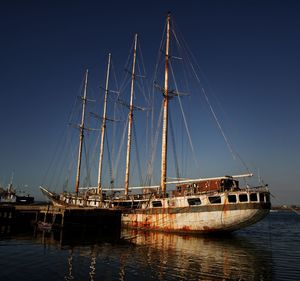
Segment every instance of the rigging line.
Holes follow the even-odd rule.
[[[211,105],[204,89],[205,88],[201,88],[202,92],[203,93],[207,103],[213,116],[220,131],[226,143],[234,158],[235,158],[233,149],[232,148],[224,132],[216,115],[214,109],[213,111],[212,105]]]
[[[236,159],[236,157],[239,159],[249,173],[249,169],[242,159],[240,157],[238,153],[234,151],[233,147],[232,147],[231,143],[227,137],[218,119],[212,106],[209,101],[208,97],[206,94],[205,90],[202,87],[202,91],[204,95],[204,96],[212,114],[219,129],[232,155],[234,160]]]
[[[125,139],[126,131],[128,124],[128,119],[127,117],[123,130],[123,132],[120,145],[119,148],[116,161],[115,170],[115,174],[117,175],[118,173],[119,163],[121,156],[121,152],[124,145]]]
[[[142,79],[135,80],[138,82],[136,83],[139,90],[139,92],[141,92],[144,99],[147,105],[151,104],[150,103],[149,96],[148,94],[148,98],[146,94],[146,89],[143,77]],[[140,67],[138,63],[137,66],[138,71],[140,71]],[[136,95],[135,98],[136,100]]]
[[[151,116],[149,111],[146,111],[146,120],[145,137],[145,148],[144,153],[145,151],[144,155],[147,157],[150,153],[150,145],[151,141],[149,135],[152,133],[149,130],[149,124],[151,120]]]
[[[140,44],[140,41],[138,41],[138,54],[140,55],[140,59],[139,60],[141,63],[141,67],[140,67],[140,66],[138,63],[138,65],[140,73],[142,73],[143,73],[144,76],[147,77],[146,68],[145,69],[144,59],[142,51]],[[148,90],[148,99],[145,94],[145,100],[146,100],[149,106],[150,102],[150,94]],[[143,79],[142,80],[141,82],[143,89],[149,89],[149,88],[145,86],[145,83]],[[140,68],[143,68],[142,69],[142,72],[140,71]]]
[[[107,158],[108,158],[109,170],[110,179],[110,183],[109,185],[112,190],[114,187],[114,182],[112,170],[112,166],[111,155],[109,147],[109,143],[107,134],[105,134],[105,137],[108,155]]]
[[[156,111],[154,107],[154,106],[156,99],[156,92],[155,83],[159,65],[159,59],[156,63],[155,70],[153,77],[153,79],[151,82],[152,87],[150,88],[152,89],[150,92],[151,106],[150,125],[149,131],[150,135],[149,153],[151,153],[151,149],[153,149],[155,145],[155,135],[156,137],[155,130],[155,123],[157,127],[159,123],[156,123],[155,120],[156,114],[155,116]],[[162,108],[160,110],[159,120],[161,120]],[[161,54],[160,49],[159,48],[159,53],[158,57]],[[149,162],[147,163],[150,163],[150,159]]]
[[[61,178],[61,176],[64,171],[67,162],[68,161],[66,160],[70,158],[67,154],[67,157],[64,157],[61,165],[61,169],[59,169],[59,165],[56,165],[54,172],[56,176],[52,177],[51,184],[53,183],[55,179],[54,177],[56,177],[56,182],[57,182],[56,186],[59,186],[59,181]],[[65,142],[65,146],[62,147],[63,152],[64,151],[68,150],[68,151],[70,155],[73,151],[69,148],[72,147],[72,143],[70,146],[69,143],[71,143],[71,133],[72,131],[70,127],[69,128],[67,134],[67,138]],[[63,153],[62,153],[58,156],[63,157]],[[58,162],[61,159],[57,159]],[[65,149],[65,147],[67,148],[69,149]]]
[[[61,153],[59,153],[59,147],[63,146],[63,142],[65,133],[66,132],[65,127],[64,127],[59,135],[60,135],[60,137],[57,142],[55,147],[55,152],[51,158],[50,162],[43,177],[43,182],[46,181],[46,180],[49,175],[51,169],[52,169],[55,162],[59,160],[57,158],[63,154]],[[69,120],[68,124],[70,123],[73,117],[77,103],[78,99],[76,98],[75,97],[73,104],[73,105],[69,114],[69,116],[68,120]],[[54,178],[52,175],[51,180],[51,181],[49,184],[53,183]],[[67,136],[67,139],[70,131],[71,130],[67,130],[66,138]],[[58,168],[56,164],[55,169],[56,167],[55,171]],[[62,150],[63,151],[64,151],[63,147]]]
[[[189,84],[188,73],[188,72],[186,68],[184,63],[186,59],[186,56],[188,59],[188,55],[177,36],[175,29],[172,29],[172,33],[174,37],[178,47],[179,56],[182,58],[180,61],[182,63],[183,69],[183,75],[185,79],[184,79],[187,91],[187,92],[191,92]]]
[[[137,136],[134,118],[132,120],[133,127],[134,141],[134,142],[136,149],[136,156],[137,160],[138,170],[139,175],[140,183],[143,183],[142,168],[141,170],[140,158],[138,146]]]
[[[279,203],[281,204],[279,205],[284,205],[285,207],[285,204],[278,199],[273,193],[270,193],[270,194],[272,197],[273,198]],[[286,206],[286,209],[290,209],[291,210],[297,214],[300,215],[300,211],[299,213],[295,208]]]
[[[153,86],[150,88],[152,89],[149,93],[149,105],[151,105],[150,128],[150,135],[151,139],[150,140],[149,151],[150,155],[147,166],[147,173],[145,182],[148,182],[149,186],[151,184],[151,180],[153,180],[153,165],[156,152],[159,133],[160,124],[162,119],[162,114],[163,104],[161,104],[160,112],[158,120],[159,120],[156,124],[155,119],[155,111],[154,107],[155,99],[156,95],[155,94],[156,90],[154,86],[157,80],[158,76],[159,69],[163,64],[163,62],[161,58],[162,56],[162,52],[165,39],[166,28],[166,24],[165,23],[160,42],[160,44],[157,51],[157,58],[151,83]]]
[[[176,173],[177,178],[179,179],[180,177],[178,161],[178,159],[176,151],[176,144],[174,134],[173,124],[171,115],[171,111],[170,109],[169,114],[170,127],[171,133],[171,139],[173,144],[172,148],[173,147],[174,160],[175,160],[174,162]]]
[[[187,68],[187,64],[185,64],[186,58],[188,56],[178,37],[176,32],[175,31],[175,24],[173,23],[172,33],[174,37],[178,47],[177,50],[179,54],[179,57],[183,59],[179,60],[179,63],[181,63],[183,71],[183,81],[187,90],[187,92],[192,92],[190,86],[189,79],[188,77],[190,76]],[[182,157],[182,167],[187,167],[187,161],[188,157]],[[182,135],[182,146],[181,151],[182,149],[182,155],[187,156],[187,155],[188,154],[183,152],[184,148],[183,143],[183,133]],[[198,166],[198,170],[200,170],[198,158],[197,160]],[[182,128],[184,125],[184,121],[183,119]],[[192,111],[190,110],[188,110],[188,113]],[[187,171],[183,172],[186,173],[186,172]]]
[[[134,39],[129,50],[128,56],[126,61],[124,67],[125,70],[129,68],[128,66],[129,66],[130,59],[133,53]],[[120,88],[120,92],[121,90],[121,89],[125,88],[123,87],[127,79],[128,73],[129,72],[125,71],[125,75],[123,77],[123,81],[121,81]]]
[[[87,138],[85,137],[83,141],[84,152],[85,156],[86,168],[85,166],[86,171],[86,175],[84,179],[84,186],[91,186],[90,174],[89,161],[89,155],[88,151],[89,151],[87,143]]]
[[[201,86],[202,83],[201,82],[192,62],[193,60],[195,63],[195,64],[199,70],[202,74],[205,79],[206,83],[207,83],[209,88],[210,88],[208,81],[208,80],[198,64],[196,59],[185,41],[182,35],[182,41],[187,51],[187,56],[186,56],[188,61],[191,66],[192,71],[197,81],[200,85],[202,89],[203,91],[203,86]],[[245,162],[236,150],[235,150],[233,145],[231,141],[229,146],[230,146],[229,150],[231,151],[233,157],[236,161],[236,157],[239,160],[244,167],[245,168],[249,171],[249,169]],[[228,137],[224,138],[224,139],[228,147],[228,145],[227,141],[229,142],[229,141]],[[219,105],[224,114],[225,112],[222,106]],[[217,122],[220,129],[221,124],[220,123],[220,122]],[[206,100],[208,100],[208,96],[206,94],[205,96]],[[223,130],[222,129],[223,133],[222,132],[223,138],[225,134]],[[218,103],[219,104],[219,102],[217,98],[215,97]],[[215,119],[216,113],[215,115],[213,114]],[[210,104],[211,108],[213,107]]]
[[[165,23],[164,28],[160,42],[160,45],[158,49],[157,59],[156,62],[154,72],[152,84],[152,86],[157,79],[158,74],[160,66],[162,66],[164,70],[164,60],[161,59],[163,52],[164,54],[163,48],[165,40],[166,29],[166,25]]]
[[[67,191],[68,183],[69,183],[69,179],[71,172],[73,169],[74,163],[70,162],[68,167],[64,183],[63,188],[64,191]]]
[[[128,86],[130,84],[131,80],[129,79],[130,77],[128,73],[126,73],[125,76],[127,76],[125,80],[124,78],[124,81],[120,87],[120,94],[119,96],[123,95],[123,92],[125,92],[125,90]]]
[[[53,167],[55,160],[57,160],[58,156],[60,155],[58,151],[60,146],[62,146],[63,140],[64,139],[63,136],[65,132],[64,127],[60,134],[60,136],[57,142],[55,147],[54,154],[53,153],[49,164],[46,170],[46,171],[43,176],[42,182],[44,183],[48,177],[50,171]]]
[[[117,124],[116,123],[118,122],[113,122],[112,133],[112,150],[111,154],[114,160],[115,153],[116,139]],[[117,114],[117,105],[116,101],[114,101],[113,106],[113,119],[116,120]],[[114,171],[115,169],[114,162],[112,162],[112,171],[111,180],[114,181]]]
[[[118,81],[115,68],[114,63],[112,56],[111,57],[111,71],[114,81],[114,82],[116,86],[117,91],[119,91],[119,88]]]
[[[162,124],[163,106],[163,102],[162,100],[161,107],[159,117],[155,134],[153,141],[151,154],[151,158],[149,159],[147,173],[148,180],[148,184],[151,185],[151,180],[153,177],[153,165],[156,152],[158,140],[159,134],[160,129]]]
[[[201,85],[201,82],[199,77],[191,60],[189,58],[189,63],[192,70],[192,72],[200,86],[203,94],[204,94],[205,99],[216,122],[218,127],[219,128],[224,139],[231,153],[234,160],[238,159],[247,171],[249,171],[249,169],[248,167],[237,151],[234,149],[232,144],[227,137],[215,113],[206,93],[204,89]],[[190,50],[189,52],[187,45],[186,47],[194,61],[195,61],[197,67],[200,69],[200,68],[192,54]]]
[[[75,162],[76,161],[72,161],[72,152],[70,151],[70,147],[72,146],[67,146],[68,149],[69,147],[69,156],[67,155],[68,156],[64,158],[64,162],[62,163],[62,167],[63,168],[59,169],[59,172],[57,176],[57,180],[58,182],[62,176],[63,172],[65,172],[65,168],[67,165],[67,161],[68,163],[67,159],[69,159],[69,166],[68,164],[69,170],[66,171],[66,177],[70,176],[71,172],[71,168],[72,169]],[[58,183],[57,181],[57,186],[58,184]],[[71,157],[71,162],[70,160]],[[58,167],[57,168],[58,170]]]
[[[177,96],[179,103],[183,119],[186,131],[191,148],[194,160],[198,170],[200,166],[196,157],[196,155],[192,140],[190,132],[188,126],[185,114],[183,108],[181,100],[180,95],[177,95]],[[169,64],[170,68],[173,78],[175,86],[176,91],[178,92],[178,88],[174,73],[173,68],[171,63]]]
[[[93,163],[96,163],[96,159],[98,155],[97,154],[97,150],[99,146],[101,131],[99,130],[95,141],[94,144],[94,146],[93,146],[91,154],[92,154],[91,161],[89,162]]]
[[[58,153],[61,151],[66,151],[67,146],[67,142],[65,138],[64,141],[60,149],[61,150],[56,152],[57,154],[53,160],[53,166],[51,165],[52,174],[47,184],[49,184],[49,186],[53,186],[53,184],[56,180],[57,185],[56,183],[55,186],[58,186],[59,178],[59,172],[61,172],[62,168],[64,168],[64,166],[60,160],[66,160],[65,159],[67,158],[65,157],[62,159],[61,159],[61,155],[62,157],[63,153]],[[54,163],[56,163],[56,165],[54,165]],[[59,169],[59,165],[60,167],[61,169]],[[55,159],[55,161],[54,160]]]
[[[75,119],[75,114],[78,114],[78,101],[79,101],[78,97],[76,97],[71,111],[70,113],[67,131],[66,135],[66,139],[63,149],[62,147],[62,151],[68,151],[68,153],[66,156],[64,153],[60,153],[59,157],[63,158],[61,163],[63,164],[59,165],[56,165],[56,166],[55,170],[59,170],[58,174],[56,175],[57,177],[57,186],[60,186],[59,181],[62,177],[62,173],[66,172],[67,176],[71,177],[70,176],[71,172],[71,168],[67,169],[67,171],[66,171],[65,167],[69,166],[70,168],[75,162],[75,156],[73,146],[74,148],[74,143],[72,143],[72,137],[74,134],[71,125]],[[53,176],[52,181],[53,183],[54,178]],[[69,162],[69,165],[67,165],[67,162]]]

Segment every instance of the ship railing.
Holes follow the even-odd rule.
[[[269,192],[269,190],[268,185],[262,185],[260,186],[249,186],[243,187],[240,189],[241,191],[252,192]]]

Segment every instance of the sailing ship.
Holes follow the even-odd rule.
[[[103,115],[102,119],[98,179],[98,186],[81,192],[79,186],[83,135],[84,131],[85,107],[86,103],[87,71],[85,81],[80,130],[80,135],[75,193],[66,193],[56,194],[44,187],[40,187],[43,193],[56,205],[74,205],[83,207],[108,208],[122,209],[122,223],[124,227],[168,232],[195,233],[231,232],[253,224],[264,218],[269,213],[271,206],[270,193],[267,185],[263,184],[254,187],[240,186],[239,178],[252,177],[251,173],[237,175],[206,178],[167,180],[168,111],[170,98],[172,93],[169,89],[169,70],[171,17],[168,13],[166,25],[164,85],[161,89],[163,93],[163,117],[161,151],[161,169],[160,184],[155,186],[151,185],[133,188],[129,186],[132,123],[134,105],[133,101],[136,73],[135,75],[137,44],[138,38],[135,34],[132,69],[131,74],[131,88],[128,118],[128,127],[125,180],[123,195],[107,197],[102,184],[103,152],[106,123],[106,108],[111,56],[109,55],[107,68]],[[141,192],[133,194],[129,192],[134,189],[140,189]],[[174,186],[173,190],[167,189],[167,185]]]

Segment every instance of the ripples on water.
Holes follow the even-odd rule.
[[[126,239],[117,239],[111,236],[104,237],[98,233],[76,232],[51,232],[47,233],[37,232],[0,238],[0,280],[135,280],[276,280],[300,280],[299,262],[300,258],[300,216],[294,213],[286,212],[270,213],[266,219],[255,225],[228,236],[205,237],[183,236],[150,232],[123,231],[121,236]]]

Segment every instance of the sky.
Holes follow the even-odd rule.
[[[1,36],[0,51],[0,117],[2,121],[0,143],[0,184],[7,185],[13,172],[15,186],[27,185],[28,192],[39,197],[38,187],[42,182],[61,132],[66,126],[73,102],[81,83],[84,71],[88,67],[93,76],[91,84],[96,92],[98,79],[104,82],[107,54],[112,52],[114,61],[124,65],[135,33],[139,34],[145,65],[149,66],[151,73],[162,35],[166,13],[170,11],[175,22],[196,59],[214,96],[223,104],[231,126],[236,129],[230,131],[237,147],[245,162],[268,183],[273,197],[273,204],[300,204],[300,184],[297,176],[300,168],[300,113],[299,109],[300,75],[300,2],[295,0],[243,0],[181,1],[177,0],[127,1],[110,1],[2,0],[0,4],[0,32]],[[214,164],[208,161],[207,169],[208,175],[214,175]],[[201,146],[200,138],[195,144]]]

